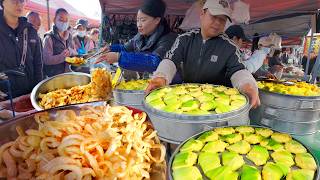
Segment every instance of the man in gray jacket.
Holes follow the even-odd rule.
[[[173,77],[178,70],[182,76],[182,78],[185,83],[207,83],[221,85],[227,85],[227,82],[231,80],[233,86],[243,93],[249,96],[251,105],[256,108],[260,103],[256,81],[250,73],[241,62],[240,52],[237,46],[223,33],[227,19],[231,20],[231,9],[227,0],[207,0],[200,15],[201,30],[196,30],[188,32],[179,36],[166,56],[161,62],[154,74],[154,77],[151,81],[147,90],[148,91],[171,83]]]

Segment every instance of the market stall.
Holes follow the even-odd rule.
[[[122,79],[121,73],[110,74],[104,69],[90,67],[91,75],[83,73],[66,73],[44,80],[35,87],[31,96],[33,106],[40,112],[0,124],[1,135],[0,158],[0,177],[32,176],[36,173],[44,179],[53,176],[57,178],[84,179],[98,178],[139,179],[194,179],[210,178],[231,179],[274,179],[302,177],[309,179],[319,179],[320,139],[319,101],[320,89],[316,86],[296,81],[261,81],[259,86],[262,106],[249,114],[250,107],[248,97],[240,93],[237,89],[206,84],[185,84],[168,86],[154,90],[144,95],[150,77],[146,75],[132,80]],[[317,1],[297,1],[288,4],[278,1],[259,3],[252,1],[247,2],[256,10],[264,6],[265,10],[258,12],[253,11],[252,23],[257,22],[267,16],[266,12],[276,7],[285,15],[297,11],[303,11],[309,14],[315,8],[320,6]],[[105,13],[117,12],[126,13],[134,13],[140,1],[106,1],[100,0]],[[169,7],[169,13],[183,14],[192,3],[188,1],[167,1],[173,5]],[[179,145],[177,149],[170,149],[168,144]],[[161,142],[166,144],[170,151],[166,152]],[[132,106],[141,110],[128,108],[124,106]],[[110,105],[122,105],[109,107],[106,102]]]

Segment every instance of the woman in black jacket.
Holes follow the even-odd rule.
[[[36,31],[29,22],[28,23],[26,18],[22,17],[25,3],[25,0],[0,0],[3,10],[0,10],[0,72],[6,73],[10,80],[13,98],[15,97],[30,93],[35,85],[42,80],[43,76],[42,52],[41,43]],[[7,87],[3,86],[0,86],[0,91],[8,91]]]
[[[166,8],[166,4],[161,0],[145,0],[144,3],[137,13],[137,22],[138,34],[132,39],[124,45],[112,45],[110,48],[110,52],[100,58],[97,62],[106,61],[111,64],[117,62],[118,62],[120,67],[126,69],[134,71],[145,72],[151,72],[155,71],[158,65],[169,49],[170,49],[176,38],[176,34],[170,33],[170,29],[165,19],[164,20],[164,15]]]

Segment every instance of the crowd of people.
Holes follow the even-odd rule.
[[[299,63],[292,55],[292,49],[284,49],[281,56],[280,49],[276,49],[277,43],[272,37],[262,37],[257,43],[256,48],[249,58],[244,58],[246,54],[239,49],[244,48],[244,43],[249,41],[240,25],[232,25],[225,31],[226,22],[231,21],[231,10],[229,2],[225,0],[207,0],[203,2],[200,17],[201,29],[189,31],[179,35],[171,31],[165,19],[166,4],[161,0],[145,0],[137,13],[137,20],[136,25],[139,32],[125,44],[115,44],[104,48],[109,51],[98,58],[97,63],[104,61],[111,64],[117,62],[121,68],[133,71],[153,73],[153,78],[150,83],[147,91],[175,82],[194,83],[206,83],[236,87],[250,98],[251,105],[255,107],[260,104],[258,94],[257,83],[253,76],[262,76],[273,77],[275,71],[281,70],[290,60]],[[41,38],[37,33],[41,24],[41,20],[37,12],[30,12],[23,18],[25,0],[0,0],[1,5],[0,16],[0,40],[0,72],[7,72],[11,85],[14,98],[31,92],[32,88],[40,81],[46,78],[69,71],[65,58],[70,56],[83,55],[98,48],[99,29],[88,29],[88,21],[84,19],[79,19],[74,27],[70,26],[70,16],[67,10],[62,8],[56,10],[52,28]],[[6,87],[0,85],[0,91],[7,91]]]

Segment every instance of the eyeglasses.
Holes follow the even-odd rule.
[[[25,2],[28,0],[9,0],[12,2],[10,3],[16,4],[20,3],[21,4],[27,3]]]

